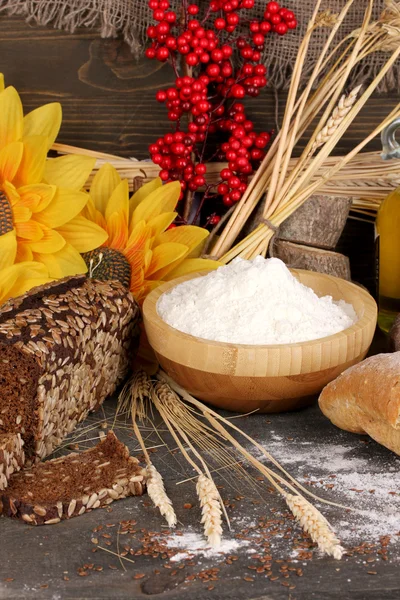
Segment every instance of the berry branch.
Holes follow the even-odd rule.
[[[163,181],[180,180],[182,189],[181,198],[186,200],[179,211],[185,223],[189,218],[193,193],[206,185],[207,162],[214,158],[228,162],[228,168],[222,169],[219,182],[212,186],[208,185],[193,220],[197,221],[206,200],[220,196],[224,207],[230,207],[240,200],[247,187],[249,178],[263,159],[271,136],[269,132],[255,133],[252,121],[247,118],[244,105],[241,101],[247,96],[256,97],[267,84],[266,68],[260,61],[269,34],[284,35],[298,25],[294,13],[275,2],[267,2],[262,20],[248,18],[248,14],[254,6],[255,0],[213,0],[203,3],[203,16],[197,3],[182,0],[180,17],[170,8],[170,0],[148,0],[155,22],[146,29],[151,42],[145,53],[148,58],[170,63],[176,76],[175,85],[156,93],[157,101],[165,104],[168,111],[168,119],[175,124],[174,131],[165,135],[149,146],[151,159],[161,167],[160,176]],[[206,225],[216,225],[221,217],[215,212],[206,218]],[[213,134],[217,139],[217,150],[211,151],[209,138]],[[245,26],[247,34],[237,35],[238,25]]]

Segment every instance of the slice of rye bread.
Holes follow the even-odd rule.
[[[54,524],[66,519],[81,515],[94,509],[106,506],[114,501],[128,496],[141,495],[145,489],[145,471],[134,456],[130,456],[129,450],[111,431],[105,439],[94,447],[81,453],[72,453],[66,456],[42,462],[31,468],[12,475],[7,489],[0,494],[0,509],[4,515],[33,525]]]
[[[106,397],[112,393],[127,373],[138,338],[139,308],[130,293],[119,282],[101,282],[80,276],[68,278],[33,289],[24,295],[8,301],[0,308],[0,433],[20,433],[23,439],[28,462],[42,459],[49,455],[89,412],[98,408]]]
[[[23,447],[23,441],[20,434],[0,434],[0,492],[6,489],[9,480],[12,474],[19,471],[24,466],[25,458]]]

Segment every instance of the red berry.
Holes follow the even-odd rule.
[[[169,172],[165,170],[161,170],[159,174],[159,178],[160,177],[162,181],[167,181],[169,178]]]
[[[222,46],[221,49],[225,58],[229,58],[232,55],[233,51],[232,47],[226,44]]]
[[[206,165],[203,163],[198,163],[195,167],[195,173],[198,175],[203,175],[206,173],[207,169]]]
[[[286,23],[289,29],[295,29],[297,26],[297,21],[298,20],[294,19],[290,21],[286,21]]]
[[[228,207],[232,206],[234,203],[234,202],[231,198],[229,194],[225,194],[223,197],[223,204]]]
[[[196,5],[192,4],[190,5],[189,5],[187,10],[189,14],[193,16],[199,13],[199,7]]]
[[[218,224],[220,222],[221,218],[220,216],[213,214],[209,219],[209,225],[214,226]]]
[[[272,14],[275,14],[279,12],[280,8],[279,4],[276,2],[272,2],[272,1],[267,3],[266,10]]]
[[[280,35],[284,35],[287,33],[288,29],[288,25],[285,23],[282,22],[274,26],[274,31]]]
[[[236,84],[231,88],[231,95],[235,98],[243,98],[245,95],[245,90],[242,85]]]
[[[273,25],[276,25],[282,22],[282,19],[280,15],[279,14],[275,14],[271,16],[270,21]]]
[[[199,60],[196,54],[194,53],[190,53],[186,55],[185,59],[186,63],[190,66],[195,66],[198,64]]]
[[[226,27],[226,23],[225,19],[221,18],[217,18],[214,22],[214,25],[217,30],[222,30]]]
[[[241,193],[237,188],[230,193],[231,200],[235,202],[239,201],[242,195]]]
[[[266,34],[270,32],[272,28],[271,23],[268,21],[262,21],[260,25],[260,32],[264,34]]]
[[[163,90],[161,90],[156,93],[156,99],[157,101],[162,103],[163,101],[164,103],[167,98],[167,95],[165,91]]]
[[[233,175],[231,170],[225,168],[221,170],[220,175],[223,180],[227,180],[229,178]]]
[[[204,176],[200,175],[196,175],[193,179],[193,183],[197,186],[195,187],[200,187],[204,185],[205,185],[206,181]]]
[[[208,65],[208,66],[206,70],[207,74],[211,77],[213,78],[217,77],[220,73],[220,68],[216,63]]]
[[[241,7],[246,9],[250,9],[254,7],[254,0],[242,0],[242,2]]]
[[[162,47],[157,50],[156,55],[157,60],[163,62],[167,60],[169,56],[169,50],[166,48]]]
[[[227,23],[232,26],[234,26],[238,25],[240,19],[239,18],[238,14],[233,12],[227,15]]]
[[[240,182],[241,183],[239,178],[235,176],[233,176],[228,179],[228,184],[230,188],[237,188],[240,186]]]
[[[154,48],[150,47],[151,48],[147,48],[145,52],[145,56],[150,59],[154,59],[156,55],[156,50]]]
[[[217,188],[218,193],[221,195],[227,194],[229,190],[229,186],[224,183],[220,183]]]
[[[253,35],[253,43],[257,46],[261,46],[264,44],[265,40],[265,38],[263,34],[261,33],[257,33]]]

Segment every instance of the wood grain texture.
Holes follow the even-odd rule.
[[[242,412],[258,409],[265,412],[275,412],[294,408],[307,402],[309,396],[317,393],[344,370],[364,358],[370,346],[375,329],[377,310],[375,302],[367,292],[352,283],[324,274],[292,269],[293,274],[304,284],[312,288],[319,296],[330,295],[335,300],[343,299],[353,305],[359,319],[353,326],[340,333],[317,340],[301,343],[281,345],[256,346],[232,344],[204,340],[181,332],[166,324],[157,313],[157,302],[161,295],[180,283],[194,277],[189,275],[164,284],[149,294],[143,305],[144,324],[148,338],[163,368],[176,381],[195,396],[219,407]]]
[[[128,47],[119,39],[101,39],[96,31],[84,29],[73,34],[28,24],[20,17],[8,17],[0,12],[0,70],[5,74],[6,82],[16,86],[20,92],[26,112],[46,102],[57,100],[62,103],[64,117],[61,131],[58,141],[100,151],[139,158],[148,158],[147,145],[170,129],[164,106],[155,101],[155,90],[172,85],[173,77],[170,67],[146,59],[136,62]],[[389,96],[373,98],[337,147],[337,152],[342,153],[351,148],[366,135],[398,101],[397,93]],[[271,90],[266,90],[260,97],[247,101],[249,117],[254,120],[258,131],[275,129],[275,97]],[[285,104],[285,94],[279,94],[279,114],[281,119]],[[372,149],[380,149],[380,142],[378,138],[370,145]]]

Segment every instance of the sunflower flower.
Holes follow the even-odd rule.
[[[199,258],[208,231],[202,228],[189,225],[169,228],[177,216],[175,210],[180,194],[180,182],[174,182],[163,185],[159,177],[143,186],[129,199],[128,180],[122,180],[114,167],[106,163],[96,174],[90,187],[90,199],[82,214],[107,232],[108,236],[102,247],[84,256],[91,272],[99,278],[119,278],[126,283],[137,300],[142,301],[147,294],[163,282],[185,274],[207,269],[214,269],[221,265],[215,261]]]
[[[21,100],[15,88],[11,86],[4,88],[4,79],[0,73],[0,237],[4,262],[9,266],[18,263],[35,262],[43,265],[50,278],[59,278],[86,272],[87,268],[80,254],[96,248],[106,240],[107,234],[103,229],[79,215],[90,197],[81,190],[94,165],[94,159],[80,156],[68,156],[47,160],[47,154],[59,131],[62,117],[60,103],[51,103],[37,108],[24,117]]]

